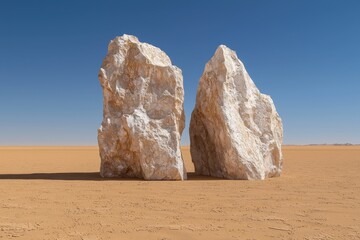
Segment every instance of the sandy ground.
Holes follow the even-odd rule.
[[[0,239],[117,239],[288,239],[360,239],[360,147],[334,147],[328,146],[298,147],[286,146],[284,150],[285,161],[283,176],[263,181],[234,181],[194,176],[188,147],[183,147],[183,153],[189,173],[189,180],[181,182],[152,182],[137,180],[103,180],[98,176],[99,160],[97,147],[0,147]]]

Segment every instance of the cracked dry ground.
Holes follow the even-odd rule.
[[[102,180],[98,174],[99,164],[98,149],[94,147],[0,147],[0,239],[105,239],[245,239],[348,239],[360,239],[360,146],[345,147],[339,146],[285,146],[283,175],[279,178],[275,178],[262,181],[236,181],[194,176],[188,147],[183,147],[183,154],[189,174],[189,180],[181,182],[171,181],[164,182],[158,181],[151,182],[133,179],[122,179]]]

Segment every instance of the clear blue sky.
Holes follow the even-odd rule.
[[[36,0],[32,1],[9,0],[0,2],[0,145],[97,145],[97,131],[102,119],[102,92],[97,78],[98,70],[106,53],[108,42],[116,36],[126,33],[135,35],[142,41],[158,46],[169,55],[173,63],[182,69],[184,78],[185,96],[186,128],[183,135],[183,144],[189,144],[188,128],[190,117],[195,101],[197,85],[205,64],[210,58],[219,44],[224,44],[236,51],[259,89],[264,93],[271,95],[284,123],[284,143],[289,144],[360,142],[360,1],[304,0],[294,1],[290,0],[204,1],[77,1]]]

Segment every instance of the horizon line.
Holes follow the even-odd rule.
[[[66,148],[74,148],[78,147],[85,148],[89,147],[92,148],[96,147],[97,148],[100,146],[96,145],[50,145],[24,145],[20,144],[22,145],[0,145],[0,148],[15,148],[19,147],[28,148],[47,147]],[[313,144],[284,144],[281,146],[360,146],[360,144],[346,143],[330,143],[332,144],[326,143],[319,143],[321,144],[315,143],[316,144],[312,143]],[[190,144],[186,145],[182,145],[179,147],[190,147]]]

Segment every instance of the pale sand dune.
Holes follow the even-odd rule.
[[[285,163],[282,177],[260,181],[234,181],[195,176],[190,172],[188,181],[152,182],[137,180],[102,180],[98,174],[99,164],[98,149],[94,147],[0,147],[0,239],[184,239],[348,239],[360,239],[360,147],[326,146],[302,147],[290,146],[284,148]],[[188,147],[183,147],[183,153],[188,171],[193,171]]]

